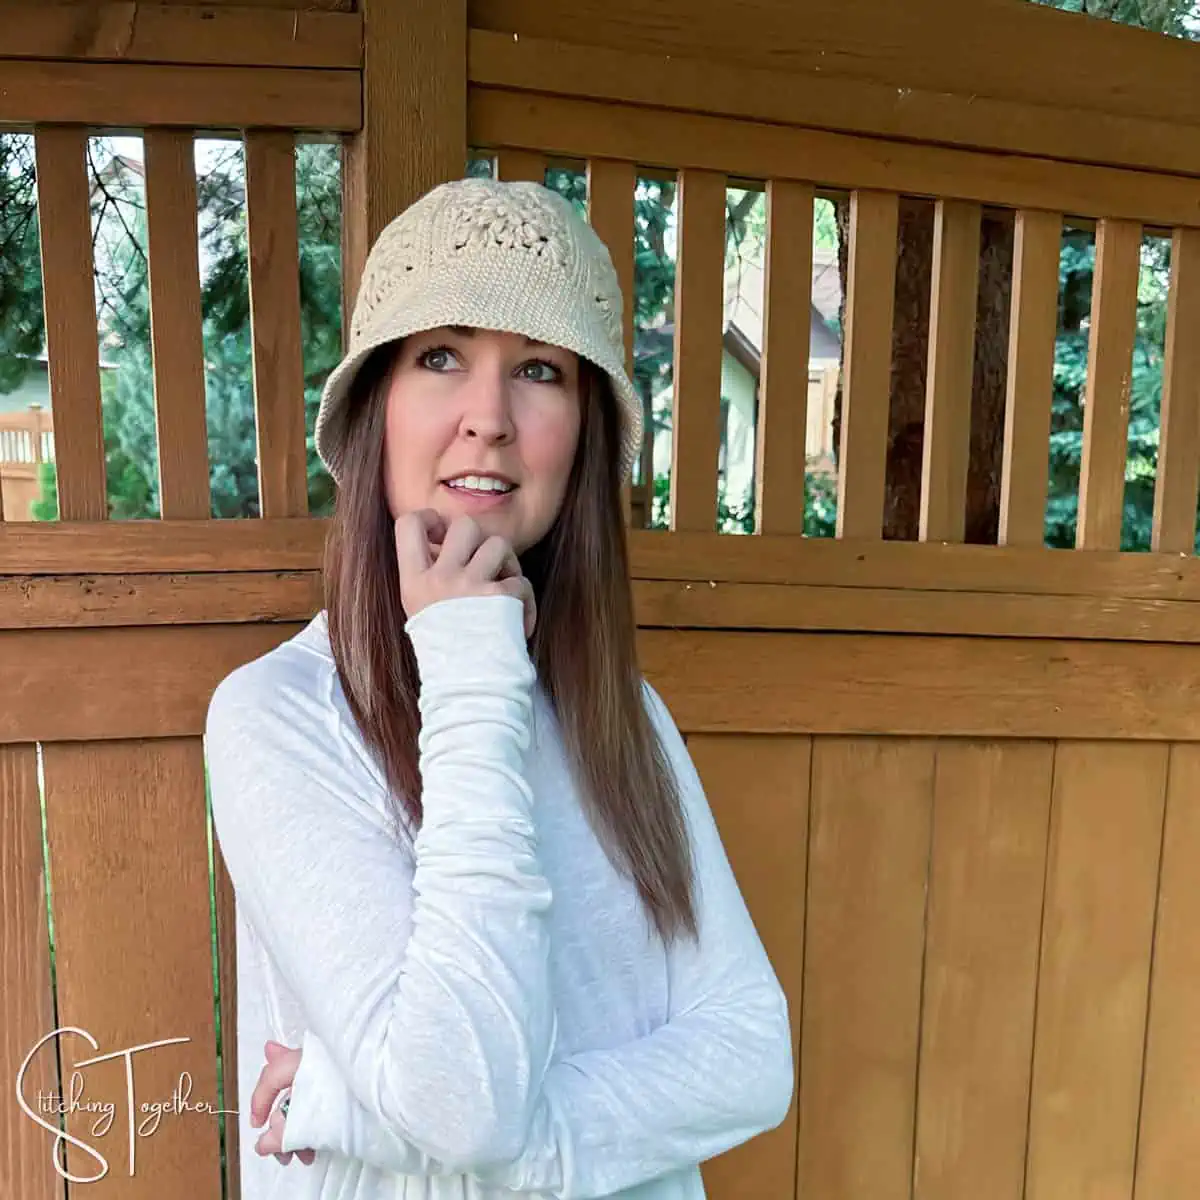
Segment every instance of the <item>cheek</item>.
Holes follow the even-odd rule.
[[[447,436],[432,406],[406,403],[404,397],[394,396],[389,404],[385,427],[384,468],[387,499],[394,515],[427,502],[428,486]]]
[[[556,490],[565,487],[575,456],[579,435],[580,422],[578,410],[541,413],[529,425],[524,432],[524,456],[528,466],[545,479],[548,486]]]

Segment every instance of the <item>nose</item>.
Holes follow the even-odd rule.
[[[502,445],[511,442],[516,435],[507,378],[503,370],[489,366],[473,372],[470,381],[463,390],[463,407],[460,428],[462,436],[491,445]]]

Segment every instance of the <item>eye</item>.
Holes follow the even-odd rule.
[[[436,346],[419,353],[415,361],[417,365],[438,372],[443,372],[450,366],[452,361],[457,361],[457,356],[451,348],[446,346]]]
[[[528,381],[538,383],[556,383],[561,381],[563,377],[563,371],[555,364],[545,359],[534,359],[523,364],[518,370],[520,377]]]

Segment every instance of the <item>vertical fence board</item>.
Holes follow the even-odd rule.
[[[915,1200],[1022,1200],[1035,1000],[1054,748],[1048,743],[972,743],[955,741],[938,745],[918,1107]]]
[[[844,376],[841,423],[838,486],[837,537],[877,539],[882,529],[890,391],[891,356],[898,227],[898,197],[891,193],[856,191],[851,199],[844,349]]]
[[[161,514],[164,519],[188,518],[203,519],[211,515],[197,227],[197,205],[193,137],[188,131],[148,130],[144,136],[155,403]]]
[[[547,167],[547,159],[545,155],[518,149],[501,149],[496,156],[496,175],[500,181],[525,181],[544,184]]]
[[[1200,744],[1171,746],[1157,924],[1155,933],[1135,1195],[1156,1200],[1192,1200],[1200,1191],[1200,1093],[1195,1084],[1200,1075],[1200,943],[1195,934],[1200,925],[1200,880],[1195,865],[1200,859]]]
[[[814,189],[811,185],[773,179],[767,184],[767,240],[764,289],[764,341],[761,371],[761,392],[756,425],[756,531],[766,534],[802,534],[804,530],[808,379],[811,323]]]
[[[36,1052],[21,1077],[22,1065],[38,1041],[56,1029],[51,981],[40,806],[35,748],[32,744],[0,745],[0,892],[4,902],[0,912],[0,977],[4,982],[4,1012],[0,1027],[0,1070],[4,1082],[0,1094],[0,1147],[0,1196],[62,1200],[65,1185],[50,1161],[54,1136],[38,1125],[17,1102],[18,1081],[23,1102],[37,1113],[38,1095],[61,1096],[55,1045],[53,1039]],[[39,1118],[56,1126],[57,1115],[46,1112]]]
[[[687,744],[703,783],[740,888],[787,997],[798,1063],[804,944],[805,902],[811,740],[805,737],[717,735],[691,735]],[[794,1102],[790,1115],[778,1128],[705,1164],[705,1188],[713,1200],[731,1200],[735,1197],[786,1197],[793,1192],[796,1168],[797,1106]]]
[[[93,263],[85,130],[73,127],[40,128],[35,135],[38,205],[46,334],[52,412],[54,416],[59,518],[65,521],[96,521],[108,517],[99,368],[98,329],[93,280]]]
[[[801,1064],[798,1195],[857,1200],[910,1200],[912,1181],[915,1105],[925,908],[934,767],[933,743],[852,738],[814,740]]]
[[[675,299],[673,443],[670,490],[671,527],[677,531],[712,532],[716,527],[718,466],[721,434],[720,412],[726,195],[726,180],[723,174],[700,170],[681,171],[677,196],[679,235]]]
[[[44,768],[56,939],[59,1022],[89,1031],[98,1047],[77,1036],[62,1041],[63,1070],[98,1055],[175,1038],[189,1041],[147,1049],[134,1056],[136,1101],[167,1101],[185,1071],[191,1076],[190,1104],[217,1102],[208,863],[201,740],[189,738],[147,742],[61,743],[44,746]],[[204,1113],[163,1114],[158,1129],[137,1139],[135,1163],[129,1162],[123,1063],[116,1060],[79,1067],[88,1095],[117,1103],[117,1116],[101,1151],[109,1160],[109,1173],[87,1189],[98,1200],[155,1200],[170,1194],[217,1200],[221,1194],[217,1117]],[[85,1113],[67,1117],[68,1131],[94,1144]]]
[[[981,206],[975,203],[941,200],[937,203],[935,220],[920,518],[921,541],[962,542],[965,528],[966,490],[969,457],[977,296],[979,271]]]
[[[626,372],[633,378],[634,252],[634,205],[636,186],[636,171],[633,163],[608,160],[590,160],[587,169],[587,194],[589,221],[609,250],[622,294],[622,334],[625,351]],[[623,500],[627,524],[631,516],[631,480],[627,477],[623,482]]]
[[[220,1020],[223,1033],[221,1049],[224,1110],[239,1110],[237,1032],[237,995],[236,904],[232,882],[214,832],[213,841],[214,884],[217,934],[219,1004]],[[237,1115],[227,1115],[225,1119],[226,1159],[225,1200],[240,1200],[240,1127]]]
[[[1062,219],[1059,214],[1023,209],[1016,216],[1000,512],[999,544],[1014,546],[1039,546],[1043,544],[1048,481],[1049,440],[1057,318],[1059,260],[1062,236]]]
[[[1198,481],[1200,477],[1200,335],[1200,229],[1176,229],[1173,239],[1161,406],[1160,441],[1152,529],[1152,551],[1191,553],[1195,545]]]
[[[1028,1200],[1083,1200],[1095,1197],[1127,1197],[1132,1194],[1150,964],[1166,787],[1167,747],[1161,744],[1071,742],[1057,747],[1035,1039],[1026,1192]]]
[[[1141,226],[1134,222],[1105,219],[1099,223],[1096,241],[1096,261],[1090,333],[1076,544],[1079,549],[1119,549],[1124,500],[1124,488],[1141,238]]]
[[[248,132],[245,141],[251,318],[260,505],[262,517],[293,517],[307,514],[307,492],[295,175],[295,138],[290,132]]]

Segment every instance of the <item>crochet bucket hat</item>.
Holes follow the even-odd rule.
[[[440,184],[411,205],[382,231],[369,253],[352,316],[348,350],[325,384],[315,427],[316,451],[335,480],[341,480],[347,429],[347,395],[354,376],[375,348],[408,335],[441,326],[466,326],[510,332],[573,351],[607,372],[618,407],[621,431],[620,468],[624,479],[639,451],[642,432],[642,404],[625,370],[621,291],[607,247],[564,197],[538,184],[473,178]]]

